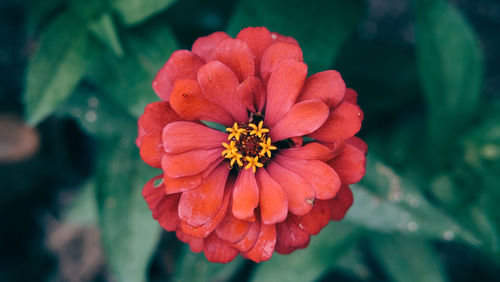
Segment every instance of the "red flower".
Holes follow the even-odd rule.
[[[302,61],[302,51],[295,39],[269,32],[265,27],[243,29],[234,40],[221,31],[196,40],[191,51],[181,50],[173,53],[153,82],[153,88],[162,101],[149,104],[139,121],[139,134],[137,141],[143,160],[150,165],[162,169],[164,173],[154,178],[145,185],[143,194],[156,219],[167,231],[175,231],[179,239],[189,244],[194,252],[204,252],[208,260],[215,262],[229,262],[239,254],[256,262],[268,260],[274,251],[285,254],[307,246],[311,235],[315,235],[331,220],[341,220],[354,200],[348,185],[358,181],[364,176],[366,144],[354,135],[360,130],[363,114],[357,103],[357,93],[347,88],[338,71],[325,71],[307,77],[307,66]],[[225,133],[206,126],[202,121],[216,122],[227,127]]]

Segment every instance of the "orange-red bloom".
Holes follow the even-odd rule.
[[[307,77],[307,65],[303,62],[302,51],[295,39],[270,32],[265,27],[245,28],[233,39],[221,31],[196,40],[191,51],[183,50],[174,52],[153,81],[153,89],[162,101],[149,104],[139,120],[139,133],[137,141],[143,160],[151,166],[162,169],[164,173],[146,183],[143,194],[156,219],[164,229],[176,232],[178,239],[188,243],[195,252],[204,252],[208,260],[215,262],[229,262],[239,254],[256,262],[268,260],[274,251],[285,254],[307,246],[311,235],[317,234],[331,220],[341,220],[354,201],[348,185],[359,181],[365,173],[366,144],[354,135],[360,130],[363,114],[357,103],[356,91],[347,88],[339,73],[332,70],[321,72]],[[206,126],[204,121],[219,123],[226,127],[225,133]]]

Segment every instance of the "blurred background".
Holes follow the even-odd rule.
[[[500,2],[495,0],[353,0],[349,1],[203,0],[1,0],[0,5],[0,186],[0,281],[497,281],[500,270],[500,54]],[[339,70],[348,86],[357,90],[365,118],[360,136],[369,143],[366,177],[353,187],[354,205],[341,223],[332,223],[312,239],[309,247],[287,256],[274,255],[270,261],[258,265],[240,258],[226,265],[208,263],[202,254],[194,254],[172,234],[161,230],[141,196],[142,185],[157,172],[142,162],[135,146],[136,122],[145,105],[157,99],[151,88],[152,79],[174,50],[188,49],[197,37],[222,30],[233,36],[246,26],[262,26],[297,39],[303,49],[310,74],[329,69]]]

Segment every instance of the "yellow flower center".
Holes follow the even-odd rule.
[[[236,163],[239,168],[250,169],[254,172],[256,172],[256,168],[261,167],[271,159],[271,151],[277,149],[277,147],[272,145],[271,138],[267,136],[269,129],[263,127],[263,121],[261,121],[257,124],[251,123],[238,125],[240,124],[235,122],[232,128],[226,128],[226,131],[229,132],[228,138],[229,144],[223,141],[222,145],[225,149],[222,153],[222,157],[227,158],[232,168]]]

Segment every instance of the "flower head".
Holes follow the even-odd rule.
[[[307,246],[311,235],[317,234],[331,220],[341,220],[354,200],[348,185],[358,181],[364,176],[366,144],[354,135],[360,130],[363,114],[357,103],[357,93],[347,88],[338,71],[324,71],[307,77],[307,65],[303,62],[302,51],[295,39],[269,32],[265,27],[243,29],[235,39],[220,31],[196,40],[191,51],[183,50],[174,52],[153,81],[153,89],[162,101],[149,104],[139,120],[139,134],[136,142],[143,160],[151,166],[162,169],[163,173],[146,183],[143,194],[156,219],[167,231],[175,231],[178,238],[190,245],[194,252],[204,252],[209,261],[228,262],[239,254],[256,262],[269,259],[274,251],[285,254]],[[215,122],[225,126],[227,131],[222,132],[206,126],[201,121]]]

